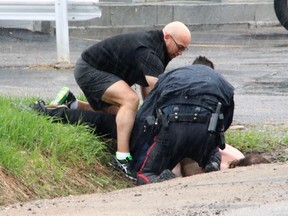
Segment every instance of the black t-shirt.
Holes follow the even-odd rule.
[[[84,51],[81,56],[87,63],[99,70],[101,70],[118,76],[131,86],[136,83],[142,86],[148,86],[145,76],[146,75],[157,77],[164,72],[166,67],[171,59],[169,57],[164,39],[163,32],[160,30],[153,30],[149,31],[137,32],[123,34],[111,37],[100,42],[92,46]]]

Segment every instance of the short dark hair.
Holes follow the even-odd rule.
[[[213,62],[208,59],[204,56],[200,56],[196,58],[192,64],[195,65],[193,64],[198,64],[205,65],[213,69],[214,69],[214,65]]]

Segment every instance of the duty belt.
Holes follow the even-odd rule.
[[[202,115],[196,114],[198,115],[190,114],[169,114],[167,117],[168,122],[185,122],[202,123],[208,123],[210,120],[211,115]]]

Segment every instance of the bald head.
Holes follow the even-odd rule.
[[[191,42],[191,34],[187,26],[181,22],[177,21],[175,21],[168,24],[163,28],[164,40],[166,44],[167,50],[169,54],[170,58],[174,58],[182,54],[182,52],[186,50]]]
[[[187,26],[183,23],[178,21],[174,21],[166,25],[163,29],[164,34],[168,34],[173,36],[173,37],[178,39],[182,41],[184,44],[188,46],[190,44],[191,40],[191,35],[190,31]]]

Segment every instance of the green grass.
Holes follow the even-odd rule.
[[[287,127],[279,125],[276,128],[273,124],[269,126],[263,126],[261,129],[259,126],[255,127],[251,126],[251,127],[247,126],[244,130],[228,130],[226,133],[226,140],[227,142],[240,150],[245,153],[258,152],[269,152],[277,150],[281,151],[288,148],[288,137],[287,133],[288,131]]]
[[[18,110],[10,105],[11,102],[6,100],[0,99],[0,105],[2,109],[0,120],[2,123],[0,128],[1,140],[1,146],[9,152],[9,149],[18,149],[18,154],[23,154],[20,158],[25,157],[31,153],[37,153],[48,156],[47,158],[51,159],[51,162],[61,161],[62,165],[65,166],[75,163],[79,160],[83,160],[88,164],[93,163],[95,159],[100,160],[104,159],[106,155],[104,151],[105,146],[102,140],[98,137],[91,135],[90,130],[88,126],[78,125],[76,127],[73,125],[64,125],[60,123],[52,123],[52,119],[48,120],[46,116],[40,116],[35,113],[31,113],[24,110]]]
[[[110,141],[94,135],[89,127],[85,125],[73,125],[57,123],[52,119],[27,110],[19,108],[21,104],[29,104],[34,102],[37,98],[16,98],[0,97],[0,105],[1,109],[0,116],[0,204],[7,204],[16,202],[42,198],[50,198],[75,194],[79,194],[109,191],[117,189],[135,186],[106,165],[110,156],[109,145]],[[243,130],[228,130],[226,134],[226,142],[246,153],[255,152],[275,152],[279,160],[284,161],[288,160],[287,150],[288,146],[288,138],[287,127],[247,127]]]
[[[107,167],[107,161],[110,155],[107,149],[108,142],[101,137],[95,136],[87,125],[73,125],[57,123],[45,116],[39,115],[35,112],[28,111],[20,108],[20,104],[29,104],[35,101],[35,98],[23,98],[25,99],[14,98],[0,97],[0,105],[1,109],[0,118],[0,167],[17,182],[18,186],[32,194],[32,198],[48,198],[72,194],[78,194],[117,189],[129,186],[129,184],[117,176],[111,169]],[[0,185],[0,194],[1,192],[1,183]]]

